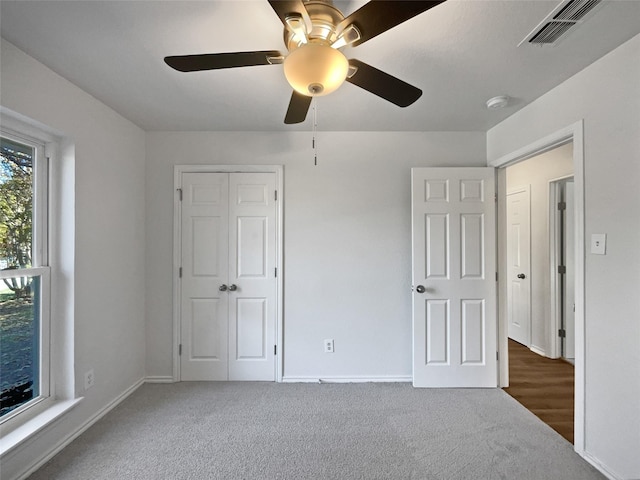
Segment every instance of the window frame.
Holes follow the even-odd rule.
[[[0,271],[0,278],[23,277],[41,277],[40,289],[39,334],[39,395],[0,418],[0,426],[2,430],[2,436],[14,430],[43,412],[53,404],[51,349],[51,271],[49,264],[49,213],[51,205],[49,182],[49,168],[50,156],[47,151],[50,147],[52,139],[43,133],[36,136],[19,125],[14,128],[6,127],[4,115],[0,135],[4,138],[34,148],[33,162],[32,237],[31,268]]]

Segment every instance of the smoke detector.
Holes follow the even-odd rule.
[[[509,102],[509,97],[505,95],[499,95],[501,96],[496,96],[486,101],[486,105],[488,109],[492,110],[499,109],[503,108],[507,106]]]

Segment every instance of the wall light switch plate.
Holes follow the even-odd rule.
[[[606,234],[591,234],[591,254],[606,255]]]

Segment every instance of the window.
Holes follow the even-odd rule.
[[[49,397],[49,331],[50,273],[47,264],[47,213],[48,209],[47,176],[47,161],[44,154],[44,144],[25,136],[2,129],[0,149],[0,395],[0,423],[4,423]]]

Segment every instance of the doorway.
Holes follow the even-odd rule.
[[[566,180],[555,180],[573,175],[573,143],[570,142],[506,167],[506,212],[507,274],[509,357],[510,364],[508,393],[569,441],[573,441],[573,426],[574,404],[573,391],[574,375],[572,366],[555,365],[562,360],[544,362],[558,356],[555,348],[565,331],[555,326],[565,318],[563,300],[568,296],[566,279],[567,275],[565,235],[565,205]],[[548,332],[555,332],[557,336],[553,341]]]
[[[282,278],[281,257],[281,199],[282,167],[177,166],[175,170],[176,199],[174,221],[174,266],[177,275],[174,284],[174,335],[176,347],[174,358],[174,380],[250,380],[273,381],[282,378],[278,350],[282,330],[281,307]]]
[[[556,325],[556,300],[561,301],[562,295],[560,289],[564,284],[559,276],[565,277],[559,267],[567,268],[562,261],[562,255],[556,255],[556,244],[562,253],[562,215],[566,210],[555,213],[549,194],[550,187],[556,180],[573,176],[573,144],[570,142],[506,167],[506,229],[507,258],[508,336],[540,355],[556,359],[560,354],[556,351],[560,330]],[[564,182],[558,185],[558,196],[564,195]],[[560,203],[558,198],[555,205]]]
[[[506,180],[507,167],[514,165],[568,144],[572,145],[572,159],[574,182],[574,230],[575,264],[574,269],[575,313],[575,365],[574,388],[574,449],[580,453],[584,451],[584,409],[585,405],[584,340],[584,305],[585,301],[584,282],[584,254],[585,250],[584,217],[584,183],[583,122],[579,121],[519,149],[490,162],[490,166],[497,167],[498,185],[498,225],[499,309],[499,383],[501,387],[509,387],[508,325],[506,285],[508,278],[506,259],[506,208],[505,195],[507,191]],[[543,329],[532,328],[532,350],[542,347],[545,354],[550,353],[556,359],[559,353],[553,355],[552,351],[557,344],[558,331],[547,327]],[[541,244],[549,245],[548,229],[546,224],[542,231],[544,237],[538,242],[532,237],[532,246]],[[546,310],[546,317],[550,316],[551,305],[547,303],[538,307]],[[550,278],[550,264],[547,263],[546,272],[542,272],[543,278]],[[532,299],[532,319],[536,315]]]

